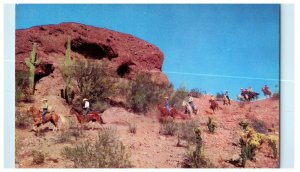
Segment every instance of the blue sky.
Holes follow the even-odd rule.
[[[198,88],[214,94],[217,92],[228,90],[232,97],[236,96],[241,88],[252,86],[254,90],[261,93],[260,89],[265,84],[269,85],[272,90],[278,90],[279,80],[279,15],[280,5],[209,5],[207,4],[191,5],[97,5],[16,5],[16,29],[27,28],[38,25],[51,24],[57,24],[63,22],[76,22],[109,29],[134,35],[159,47],[164,54],[165,58],[163,67],[163,71],[176,88],[183,84],[189,89],[194,88]]]

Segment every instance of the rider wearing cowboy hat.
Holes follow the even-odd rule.
[[[226,98],[228,99],[230,105],[230,100],[228,90],[226,90],[225,93]]]
[[[84,105],[83,107],[84,111],[83,115],[86,116],[90,110],[90,104],[87,98],[85,98],[83,99]]]
[[[47,99],[43,99],[42,110],[42,118],[44,122],[45,120],[45,116],[48,111],[48,105],[47,101],[49,101]]]
[[[193,97],[190,95],[192,94],[188,94],[188,102],[192,108],[192,110],[195,110],[195,106],[193,102]]]

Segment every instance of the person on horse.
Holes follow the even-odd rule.
[[[190,106],[191,106],[193,111],[195,110],[195,106],[193,100],[193,96],[192,98],[191,94],[188,94],[188,102]]]
[[[43,122],[44,121],[46,121],[45,116],[47,114],[48,110],[48,105],[47,101],[49,101],[47,99],[43,99],[42,108],[42,114],[41,114]]]
[[[83,115],[86,116],[87,116],[87,115],[90,110],[90,104],[87,98],[85,98],[83,99],[84,105],[83,107],[84,111]]]
[[[164,106],[169,113],[170,111],[170,107],[169,98],[167,96],[163,98],[165,98]]]
[[[230,105],[230,100],[228,90],[226,90],[224,95],[225,95],[229,102]]]
[[[264,88],[263,88],[265,92],[269,92],[269,87],[266,85],[264,85]]]
[[[247,89],[242,88],[240,89],[241,91],[241,96],[243,96],[246,101],[248,98],[248,93]]]
[[[211,95],[209,100],[213,102],[215,101],[215,96],[213,95]]]
[[[253,91],[252,87],[250,86],[247,90],[250,95]]]

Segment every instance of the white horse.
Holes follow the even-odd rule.
[[[245,101],[245,100],[244,96],[240,95],[238,95],[237,98],[239,101]]]
[[[195,104],[194,106],[194,110],[192,107],[185,99],[182,103],[182,106],[185,107],[185,113],[188,113],[190,116],[193,112],[196,116],[198,112],[198,108],[197,108]]]

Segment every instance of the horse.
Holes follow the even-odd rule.
[[[214,100],[209,100],[209,102],[211,105],[210,104],[210,109],[214,110],[213,111],[214,114],[216,112],[214,111],[219,109],[218,103]]]
[[[262,92],[263,92],[265,97],[269,97],[267,96],[271,97],[272,94],[270,90],[262,88]]]
[[[87,123],[91,121],[94,123],[95,122],[99,123],[99,124],[102,129],[102,125],[105,124],[102,118],[99,113],[95,111],[91,111],[85,116],[84,116],[82,111],[79,110],[74,107],[73,106],[70,110],[70,114],[74,115],[74,113],[76,117],[78,122],[81,126],[81,130],[82,128],[82,124]],[[93,126],[92,129],[93,131]]]
[[[238,94],[237,99],[240,101],[245,101],[247,100],[243,97],[245,96],[239,95]]]
[[[170,112],[168,112],[166,108],[161,106],[158,103],[157,107],[160,112],[161,112],[161,116],[159,120],[161,121],[161,119],[166,119],[164,118],[172,117],[173,119],[177,118],[178,119],[186,119],[186,117],[178,112],[174,107],[170,107]]]
[[[43,120],[41,114],[43,113],[40,110],[33,106],[30,106],[27,111],[31,113],[33,118],[33,131],[39,133],[39,131],[38,129],[41,124],[44,124],[50,122],[54,125],[53,131],[56,132],[58,129],[58,121],[61,116],[54,112],[47,112],[45,116],[45,121]],[[64,124],[64,120],[62,117],[62,121]]]
[[[197,108],[195,104],[194,106],[194,110],[192,107],[188,102],[184,100],[182,103],[182,106],[185,107],[185,113],[188,113],[190,116],[193,112],[196,116],[198,112],[198,108]]]
[[[250,92],[248,93],[249,99],[249,101],[255,100],[259,99],[258,98],[259,93],[254,92]]]
[[[229,100],[225,94],[223,97],[223,105],[227,105],[227,107],[230,103]]]

